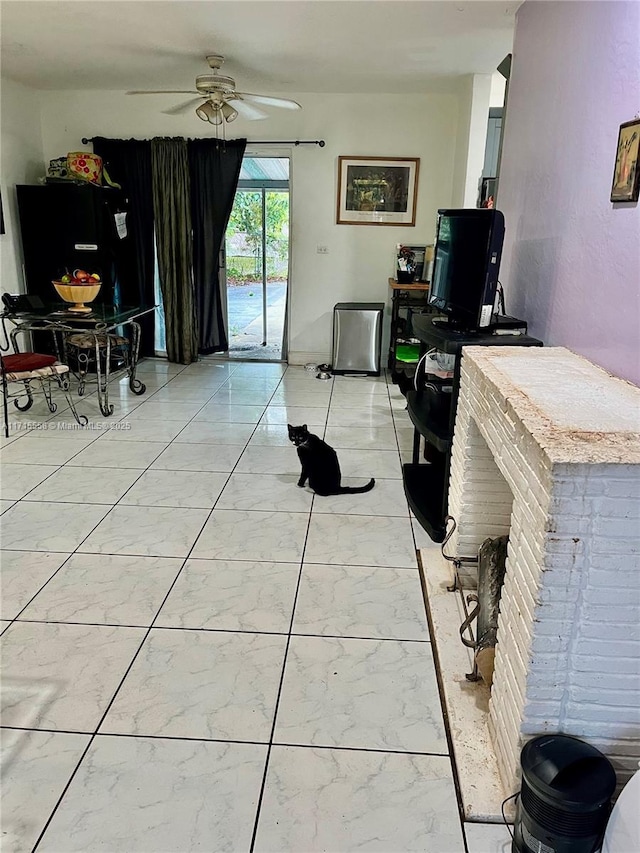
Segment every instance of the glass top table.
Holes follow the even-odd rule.
[[[84,394],[88,369],[92,361],[95,366],[98,402],[102,413],[106,418],[114,413],[114,406],[109,403],[109,383],[112,378],[112,353],[116,352],[123,357],[130,390],[138,396],[146,392],[146,386],[135,377],[138,362],[141,330],[138,319],[156,310],[156,306],[128,306],[94,305],[90,313],[77,313],[65,308],[65,304],[51,303],[42,308],[25,311],[5,311],[0,316],[3,322],[8,321],[14,325],[9,334],[14,352],[19,352],[18,335],[25,332],[52,332],[58,361],[69,364],[69,352],[73,349],[75,366],[72,371],[79,383],[78,390],[80,397]],[[130,339],[116,333],[128,326],[131,330]]]
[[[1,315],[14,322],[28,322],[32,321],[58,324],[73,323],[75,331],[80,326],[86,325],[90,329],[94,329],[96,325],[109,327],[121,325],[156,310],[156,307],[97,305],[93,307],[90,313],[75,313],[64,307],[66,303],[50,303],[39,309],[32,309],[28,311],[12,312],[6,311]]]

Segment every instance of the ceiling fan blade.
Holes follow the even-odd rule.
[[[161,112],[167,115],[179,115],[188,112],[189,110],[198,106],[201,101],[206,99],[206,96],[201,96],[196,98],[192,98],[180,104],[162,111]]]
[[[241,117],[247,120],[262,120],[268,118],[267,114],[258,108],[251,105],[243,100],[239,97],[228,97],[227,101],[232,102],[233,106]]]
[[[194,95],[199,94],[196,90],[131,90],[133,91],[128,91],[124,94],[131,95],[144,95],[167,94],[190,94]]]
[[[278,107],[293,110],[302,109],[301,105],[297,102],[291,99],[281,98],[249,93],[236,92],[236,94],[242,99],[269,106]]]

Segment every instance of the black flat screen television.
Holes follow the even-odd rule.
[[[492,325],[495,300],[504,235],[504,217],[500,211],[492,209],[440,209],[438,215],[433,268],[429,302],[441,310],[448,318],[449,326],[466,331],[472,331]]]

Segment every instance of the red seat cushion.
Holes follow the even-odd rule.
[[[20,353],[5,356],[1,356],[4,369],[8,372],[14,373],[32,371],[51,366],[56,363],[56,356],[36,353]]]

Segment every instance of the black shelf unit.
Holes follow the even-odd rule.
[[[408,391],[407,396],[407,409],[409,416],[417,431],[432,445],[441,453],[445,453],[450,449],[452,438],[449,428],[449,420],[450,414],[449,410],[451,399],[446,400],[442,408],[446,413],[446,418],[444,412],[435,411],[430,398],[424,392]],[[452,398],[451,393],[446,396]]]
[[[421,354],[433,348],[455,356],[454,374],[449,383],[452,387],[447,401],[438,406],[438,388],[442,388],[443,380],[424,374],[422,367],[416,381],[419,390],[407,392],[408,414],[414,426],[413,456],[411,463],[403,465],[403,479],[405,492],[411,509],[421,525],[435,542],[442,542],[445,535],[445,522],[448,506],[448,492],[452,442],[460,380],[461,360],[464,346],[543,346],[542,341],[522,333],[518,334],[498,323],[496,327],[472,333],[456,330],[447,325],[445,318],[421,314],[413,318],[413,332],[421,343]],[[421,437],[425,442],[424,462],[420,457]]]
[[[390,338],[387,362],[387,367],[391,372],[393,381],[397,384],[400,374],[407,378],[414,374],[416,367],[415,363],[402,361],[396,357],[397,345],[404,343],[420,343],[419,339],[414,335],[412,328],[412,318],[419,313],[433,313],[434,309],[428,304],[429,290],[429,284],[425,282],[415,282],[408,284],[399,283],[394,279],[389,279],[392,294]]]
[[[405,492],[407,499],[412,511],[421,525],[435,542],[442,542],[445,535],[444,520],[441,516],[441,495],[444,488],[445,465],[433,462],[429,464],[407,463],[403,464],[403,477]]]

